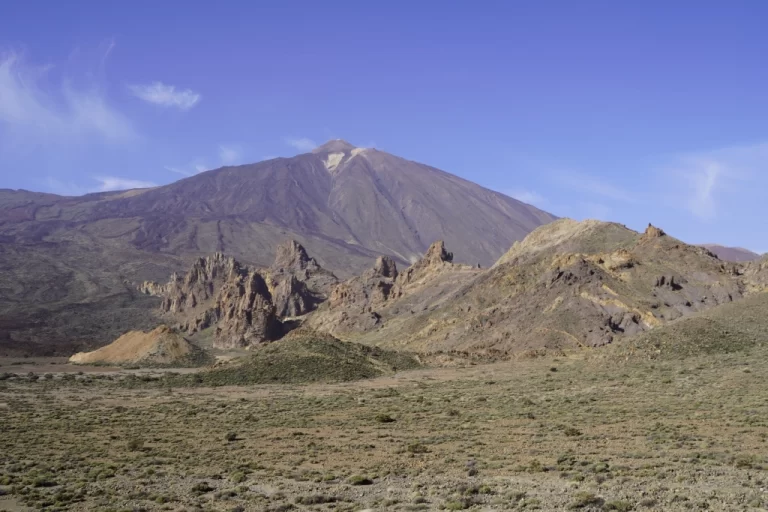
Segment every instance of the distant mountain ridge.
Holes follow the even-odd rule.
[[[753,261],[761,258],[761,255],[750,250],[739,247],[729,247],[716,244],[699,244],[703,247],[707,248],[721,259],[725,261],[738,262],[742,262]]]
[[[268,267],[279,244],[288,238],[300,242],[322,267],[345,279],[361,272],[378,256],[388,256],[405,265],[417,260],[436,239],[445,240],[459,262],[487,266],[532,230],[555,219],[553,215],[440,170],[374,149],[359,148],[337,139],[305,154],[234,167],[219,168],[160,187],[68,197],[23,191],[0,190],[0,354],[21,351],[45,352],[52,346],[67,346],[66,352],[102,345],[128,330],[154,328],[153,312],[158,300],[139,295],[134,284],[143,281],[165,282],[172,272],[184,270],[197,258],[221,251],[249,265]]]

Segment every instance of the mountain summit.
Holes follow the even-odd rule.
[[[345,152],[349,152],[357,148],[348,142],[341,139],[333,139],[311,151],[313,153],[318,154],[322,153]]]
[[[292,238],[317,260],[317,264],[344,280],[363,271],[379,256],[386,256],[404,267],[420,259],[434,241],[441,240],[453,251],[456,262],[488,266],[534,229],[555,219],[549,213],[435,168],[374,149],[357,148],[344,140],[332,140],[309,153],[209,171],[161,187],[67,197],[18,191],[0,191],[0,315],[0,348],[36,342],[75,342],[66,350],[80,349],[131,330],[152,328],[146,312],[155,310],[152,304],[133,309],[145,299],[135,297],[126,282],[166,281],[171,272],[187,269],[197,258],[219,252],[255,267],[269,267],[279,244]]]

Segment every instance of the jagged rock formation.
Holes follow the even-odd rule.
[[[260,270],[244,266],[234,259],[219,253],[196,260],[185,275],[173,274],[168,284],[160,285],[154,282],[144,282],[138,287],[142,293],[162,297],[160,308],[164,316],[173,319],[181,331],[192,334],[214,326],[214,346],[218,348],[239,348],[273,340],[281,336],[283,329],[279,318],[303,315],[312,310],[327,297],[330,287],[338,281],[333,274],[321,268],[298,242],[290,240],[278,246],[276,260],[270,268]]]
[[[182,276],[177,273],[173,273],[168,283],[163,285],[153,282],[145,282],[139,285],[139,291],[148,295],[162,297],[161,309],[163,312],[175,314],[209,309],[210,303],[216,296],[223,285],[235,276],[242,274],[246,270],[234,258],[224,256],[221,252],[214,255],[197,259],[186,274]],[[191,333],[209,326],[209,324],[203,325],[197,323],[184,326],[184,330]]]
[[[280,323],[277,319],[272,298],[264,278],[256,271],[251,271],[246,274],[238,274],[224,284],[218,296],[214,310],[218,319],[215,332],[215,347],[220,348],[241,348],[276,339],[281,333]]]
[[[186,365],[200,362],[201,352],[180,335],[165,325],[162,325],[150,332],[132,331],[121,336],[110,344],[91,352],[81,352],[70,357],[69,362],[76,364],[92,364],[165,366]]]
[[[445,249],[444,241],[440,240],[433,243],[422,258],[408,268],[397,277],[398,285],[403,287],[433,273],[444,269],[446,265],[450,265],[453,259],[453,254]]]
[[[446,250],[444,241],[437,241],[431,245],[424,256],[404,271],[399,273],[396,264],[391,258],[385,256],[377,258],[373,267],[360,275],[335,286],[327,303],[323,304],[308,320],[308,326],[341,336],[352,336],[378,328],[390,321],[397,321],[401,315],[410,315],[423,308],[422,303],[435,301],[440,295],[457,288],[478,272],[475,267],[452,263],[452,254]]]
[[[649,224],[644,233],[643,236],[645,239],[659,238],[667,235],[661,228],[656,227],[649,223]]]
[[[395,261],[391,258],[387,256],[381,256],[377,258],[373,268],[373,272],[375,275],[379,275],[383,277],[393,279],[397,279],[398,273]]]
[[[327,299],[332,288],[339,282],[334,274],[322,268],[315,259],[310,257],[303,246],[294,240],[288,240],[278,246],[274,262],[265,272],[268,277],[277,315],[281,317],[294,317],[301,316],[315,309],[319,304]]]

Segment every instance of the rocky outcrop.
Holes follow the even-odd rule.
[[[642,237],[642,238],[647,239],[659,238],[667,235],[662,229],[658,228],[649,223]]]
[[[174,320],[178,329],[188,334],[192,334],[215,325],[214,346],[218,348],[244,347],[274,339],[279,335],[280,330],[269,288],[263,276],[257,271],[244,266],[233,258],[217,253],[211,256],[197,259],[185,275],[173,274],[168,284],[144,283],[138,288],[143,292],[161,297],[160,309],[165,316]]]
[[[304,315],[317,308],[319,304],[328,299],[332,288],[337,284],[338,280],[334,274],[322,268],[316,260],[308,255],[304,247],[294,240],[288,240],[278,246],[274,262],[266,271],[278,317],[295,317]]]
[[[314,309],[323,299],[317,296],[309,290],[305,281],[301,281],[295,275],[288,275],[283,278],[274,281],[273,288],[273,301],[275,305],[277,315],[281,317],[296,317],[301,316]]]
[[[768,291],[768,256],[765,256],[758,260],[752,261],[745,265],[742,272],[744,281],[749,291],[755,293]]]
[[[214,346],[218,348],[239,348],[274,340],[282,334],[281,318],[301,316],[313,310],[328,297],[332,286],[339,282],[335,276],[321,267],[297,241],[289,240],[279,246],[273,265],[265,269],[254,269],[241,264],[233,258],[218,253],[195,261],[188,272],[183,275],[173,274],[169,282],[163,285],[153,282],[145,282],[139,286],[140,292],[162,298],[160,308],[164,316],[173,320],[180,331],[190,334],[215,326]]]
[[[258,272],[252,271],[245,275],[238,275],[223,286],[215,305],[218,321],[216,328],[214,345],[218,348],[242,348],[276,339],[281,333],[280,325],[276,315],[270,292],[264,279]]]
[[[319,265],[315,259],[310,257],[303,246],[295,240],[288,240],[277,247],[275,259],[271,268],[279,271],[283,271],[293,273],[304,271],[308,274],[320,269]]]
[[[425,277],[432,273],[437,272],[452,264],[453,254],[447,251],[445,247],[444,241],[440,240],[433,243],[428,249],[424,256],[419,260],[397,276],[397,284],[403,287],[409,284]]]
[[[395,262],[390,258],[385,256],[377,258],[373,268],[365,272],[360,276],[348,280],[336,286],[331,293],[329,301],[330,308],[347,307],[362,311],[372,312],[373,308],[386,301],[392,296],[400,295],[395,282],[398,274]]]
[[[197,259],[186,274],[181,276],[176,273],[172,274],[169,282],[163,285],[153,282],[146,282],[139,285],[139,290],[145,294],[162,297],[161,310],[166,313],[178,314],[183,313],[193,313],[197,310],[206,311],[223,284],[234,277],[244,272],[243,266],[233,258],[224,256],[221,252],[214,255]],[[193,322],[183,330],[194,332],[198,329],[209,325],[197,325],[201,322]]]
[[[388,256],[379,256],[376,261],[372,270],[374,275],[392,279],[396,279],[398,274],[396,264],[394,260]]]
[[[334,287],[327,302],[308,318],[309,325],[315,329],[342,335],[346,333],[365,333],[382,327],[390,320],[406,315],[410,316],[414,311],[423,309],[422,304],[456,289],[480,271],[473,266],[452,264],[453,255],[447,251],[443,242],[439,241],[432,244],[424,256],[403,272],[399,272],[395,261],[386,256],[378,257],[371,269]]]

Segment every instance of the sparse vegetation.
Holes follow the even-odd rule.
[[[20,378],[6,378],[0,391],[0,488],[14,501],[34,509],[84,510],[173,509],[235,510],[374,509],[401,511],[442,509],[465,510],[683,510],[698,509],[725,510],[765,506],[759,487],[765,485],[768,459],[763,453],[768,405],[765,401],[768,347],[757,344],[738,351],[682,357],[616,359],[621,347],[580,355],[558,356],[557,372],[549,372],[554,360],[542,357],[496,364],[422,370],[357,383],[236,387],[166,386],[159,374],[87,373],[66,379],[55,373],[52,379],[29,380],[26,368]]]

